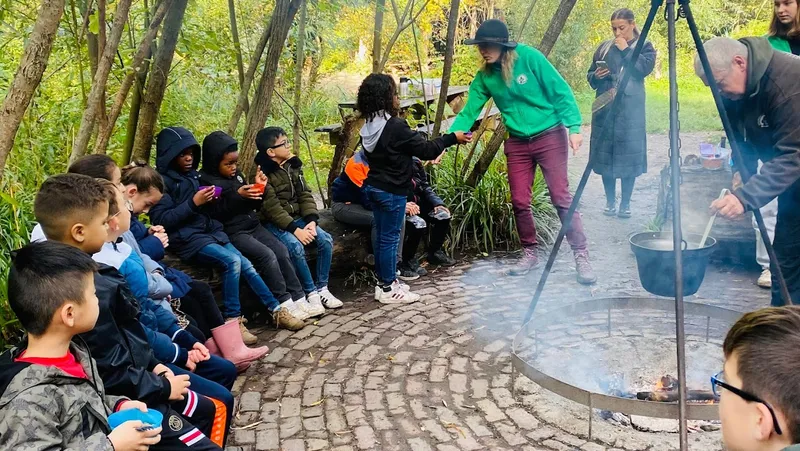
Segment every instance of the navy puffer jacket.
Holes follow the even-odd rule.
[[[192,200],[200,185],[200,176],[197,170],[200,160],[200,147],[193,135],[183,127],[170,127],[161,130],[157,137],[157,158],[156,169],[162,175],[165,185],[165,192],[160,202],[151,209],[150,216],[153,223],[162,225],[166,230],[170,239],[170,249],[175,250],[181,259],[191,259],[204,247],[213,244],[223,245],[229,243],[229,238],[223,231],[223,225],[208,215],[206,206],[197,206]],[[194,157],[192,171],[182,173],[173,168],[172,163],[184,150],[192,148]]]

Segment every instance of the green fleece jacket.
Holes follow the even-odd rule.
[[[791,47],[788,40],[782,37],[776,36],[768,36],[767,38],[772,47],[776,50],[791,53]]]
[[[514,65],[513,76],[510,85],[504,81],[499,67],[493,64],[490,74],[482,70],[477,73],[470,86],[467,103],[450,128],[450,132],[470,130],[486,102],[492,98],[500,111],[505,125],[511,136],[523,138],[532,136],[562,123],[572,133],[580,133],[581,115],[571,88],[564,79],[541,52],[531,47],[521,44],[516,47],[518,58]]]

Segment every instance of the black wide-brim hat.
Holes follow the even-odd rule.
[[[509,32],[505,23],[496,19],[490,19],[483,22],[478,29],[474,39],[466,39],[463,43],[467,45],[490,44],[500,45],[509,48],[514,48],[517,46],[517,42],[509,40]]]

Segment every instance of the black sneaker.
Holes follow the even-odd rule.
[[[412,260],[414,261],[409,262],[406,266],[417,273],[420,276],[424,276],[428,274],[427,270],[425,268],[421,267],[417,259]]]
[[[631,218],[632,214],[630,208],[630,206],[621,205],[618,212],[617,216],[624,219]]]
[[[398,266],[398,273],[397,277],[402,280],[406,281],[410,281],[414,280],[419,279],[420,276],[415,269],[411,268],[408,264],[402,264]]]
[[[429,254],[427,259],[429,263],[433,265],[448,266],[453,266],[456,262],[454,259],[448,256],[441,250],[439,250],[432,254]]]
[[[616,206],[613,204],[607,204],[603,212],[604,215],[609,216],[615,216],[617,212],[616,211]]]

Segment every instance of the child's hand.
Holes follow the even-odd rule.
[[[299,228],[294,231],[295,236],[303,245],[307,245],[314,241],[314,238],[309,231],[303,228]]]
[[[152,234],[161,233],[166,233],[166,231],[163,226],[159,225],[153,225],[148,229],[148,233],[152,235]]]
[[[169,245],[169,240],[168,235],[164,232],[157,232],[152,235],[156,237],[161,241],[163,248],[167,248]]]
[[[199,190],[193,197],[193,201],[195,205],[200,206],[205,204],[214,200],[215,188],[214,186],[210,186],[202,190]]]
[[[190,384],[188,375],[173,375],[165,377],[169,381],[171,389],[169,400],[174,401],[179,401],[183,400],[185,395],[188,393],[188,389],[191,384]]]
[[[437,213],[444,211],[450,214],[450,212],[448,208],[443,205],[440,205],[436,207],[435,206],[434,211]]]
[[[407,201],[405,210],[407,215],[418,215],[420,212],[420,208],[416,203],[412,202],[408,202]]]
[[[435,165],[439,165],[441,162],[446,152],[442,152],[437,158],[431,161],[431,164]]]
[[[317,237],[317,230],[316,223],[315,221],[311,221],[303,228],[307,231],[314,237]]]
[[[123,411],[128,410],[137,409],[143,412],[147,412],[147,405],[140,401],[129,400],[123,402],[118,409],[118,411]]]
[[[161,426],[146,430],[138,430],[147,426],[142,421],[128,421],[123,423],[111,432],[108,437],[115,451],[134,451],[147,450],[151,446],[160,442],[161,438],[160,433],[162,429]]]
[[[262,199],[262,195],[261,191],[256,188],[252,185],[244,185],[237,190],[238,194],[245,199],[260,200]]]
[[[170,377],[174,376],[174,374],[168,367],[163,364],[159,363],[153,368],[152,372],[157,375],[161,375],[163,372],[166,377]]]
[[[459,144],[463,144],[468,143],[472,141],[472,133],[467,132],[467,133],[458,131],[460,132],[455,132],[456,137]]]
[[[194,350],[198,351],[202,357],[201,361],[209,360],[211,355],[211,354],[207,347],[203,344],[198,342],[199,343],[194,344],[193,349]]]
[[[257,173],[255,179],[256,183],[266,185],[268,182],[268,178],[262,171],[260,166],[257,166]]]
[[[197,357],[194,355],[190,353],[184,366],[191,372],[195,372],[196,368],[196,362]],[[190,352],[194,352],[196,351],[192,351]]]

